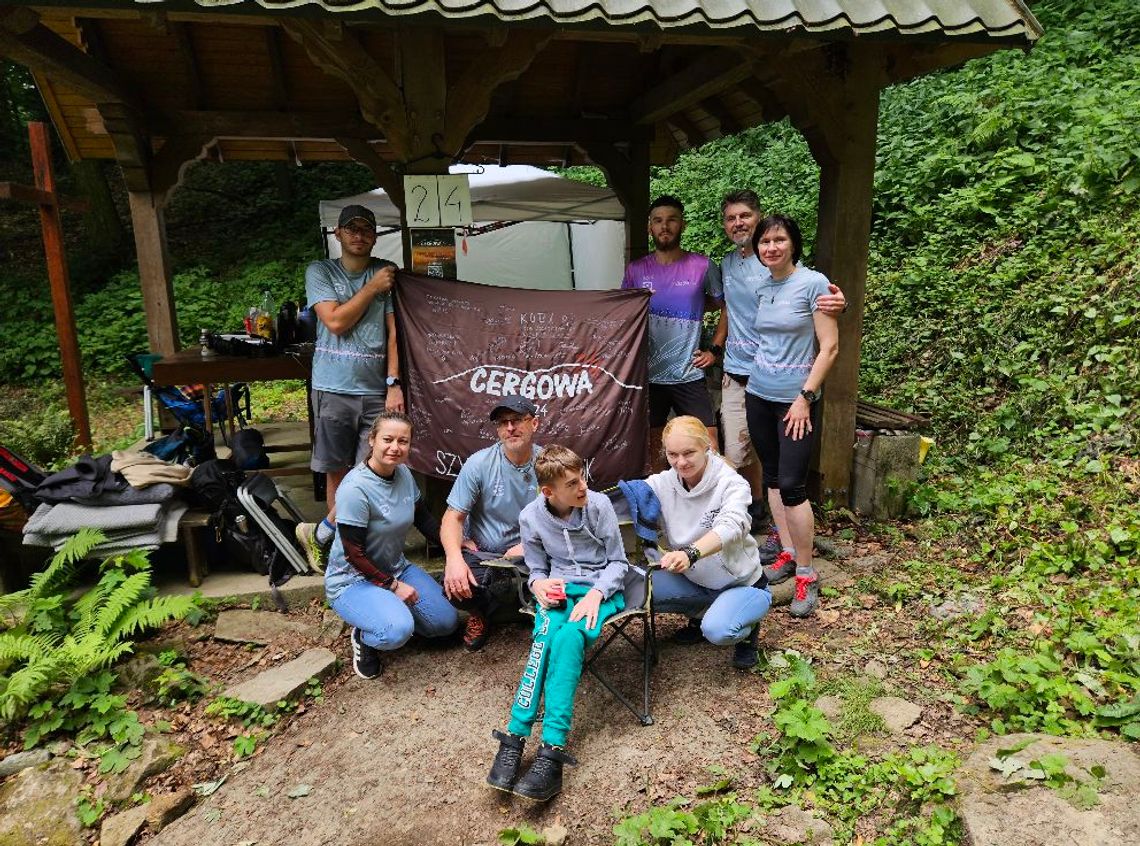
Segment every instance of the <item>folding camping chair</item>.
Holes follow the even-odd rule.
[[[152,369],[154,362],[162,357],[150,354],[133,354],[125,356],[128,364],[143,382],[144,433],[147,441],[153,440],[155,435],[152,400],[156,399],[171,413],[181,426],[191,427],[205,431],[206,423],[203,396],[204,386],[159,386],[152,380]],[[220,424],[224,443],[228,443],[225,423],[236,419],[240,428],[245,428],[251,415],[251,403],[249,387],[245,382],[231,384],[220,390],[210,399],[210,422]]]
[[[659,557],[656,547],[641,541],[628,518],[628,509],[622,507],[625,500],[616,489],[604,491],[614,501],[622,530],[623,542],[629,562],[624,584],[625,609],[604,621],[602,633],[585,659],[584,668],[645,726],[653,724],[651,712],[651,671],[657,660],[656,632],[652,598],[652,580],[650,574]],[[598,661],[619,637],[631,646],[639,657],[641,666],[640,708],[606,673]],[[527,571],[522,559],[496,559],[484,562],[487,566],[510,572],[517,585],[521,613],[533,618],[535,614],[534,600],[527,590]],[[640,638],[633,626],[634,621],[640,621]]]
[[[288,516],[297,522],[304,522],[304,517],[289,498],[281,491],[272,478],[260,473],[250,474],[237,488],[237,501],[270,539],[292,568],[299,574],[311,573],[307,560],[297,548],[291,538],[286,535],[269,512],[274,510],[277,503],[287,512]],[[281,519],[280,511],[275,511],[276,516]]]

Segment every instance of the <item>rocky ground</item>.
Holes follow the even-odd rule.
[[[491,790],[482,783],[495,749],[489,731],[502,725],[525,658],[528,630],[523,622],[504,624],[481,654],[469,655],[457,645],[412,644],[388,658],[381,678],[360,681],[346,664],[349,643],[340,623],[316,602],[285,617],[262,610],[232,609],[197,627],[171,626],[141,649],[130,670],[141,718],[152,729],[142,758],[118,778],[98,777],[97,763],[62,744],[40,752],[40,761],[0,785],[0,843],[69,843],[100,838],[101,846],[146,842],[166,846],[268,846],[272,844],[493,844],[501,830],[526,825],[572,844],[611,844],[616,820],[727,777],[739,793],[768,783],[764,758],[749,750],[753,738],[772,729],[767,686],[774,672],[763,664],[750,673],[732,669],[727,648],[675,645],[669,637],[684,619],[659,615],[660,660],[653,674],[653,725],[644,728],[591,677],[580,688],[572,746],[582,764],[568,770],[564,793],[542,808]],[[978,613],[976,597],[950,594],[938,604],[904,603],[880,587],[893,562],[910,553],[906,537],[885,539],[845,532],[820,544],[834,561],[818,561],[833,592],[811,620],[795,620],[778,604],[763,625],[762,649],[769,658],[791,648],[811,658],[820,679],[864,679],[873,689],[870,725],[845,727],[843,695],[823,697],[817,704],[869,753],[933,743],[969,758],[981,722],[952,706],[953,680],[922,651],[935,616]],[[1140,842],[1135,802],[1140,786],[1135,754],[1125,745],[1104,743],[1105,748],[1083,753],[1089,762],[1109,760],[1109,746],[1122,756],[1100,788],[1115,797],[1083,812],[1023,779],[1018,807],[1052,808],[1052,826],[1075,844]],[[963,812],[979,813],[975,844],[1057,843],[1046,830],[1021,825],[1021,840],[1002,828],[1011,782],[993,782],[992,750],[974,752],[974,775],[963,771]],[[188,669],[210,679],[214,692],[204,699],[171,707],[144,701],[155,654],[172,648],[186,656]],[[278,697],[295,700],[272,727],[243,726],[240,717],[206,713],[207,702],[243,683],[239,698],[261,700],[271,712]],[[754,836],[767,843],[832,842],[820,821],[793,808],[772,815]],[[79,831],[73,797],[80,791],[118,803],[97,830]],[[618,648],[607,667],[635,692],[640,669],[628,650]],[[235,738],[264,734],[250,756],[236,761]],[[890,821],[870,818],[860,824],[859,836],[870,842]],[[298,658],[306,661],[292,680],[278,678]],[[776,601],[787,603],[788,585],[778,588]]]

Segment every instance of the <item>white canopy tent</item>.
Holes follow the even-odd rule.
[[[521,165],[488,168],[482,172],[470,173],[470,168],[462,165],[452,166],[451,173],[468,173],[475,229],[503,221],[513,224],[457,238],[457,276],[466,281],[507,286],[544,289],[606,289],[620,286],[626,257],[623,207],[611,190],[566,179],[536,167]],[[357,203],[372,209],[381,228],[395,227],[396,231],[380,235],[372,254],[402,264],[399,211],[383,190],[376,189],[367,193],[320,202],[321,227],[330,257],[339,257],[339,246],[332,234],[342,207]]]

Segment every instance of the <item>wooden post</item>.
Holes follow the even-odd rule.
[[[128,191],[128,197],[139,267],[140,285],[142,290],[148,337],[151,351],[164,355],[172,354],[180,349],[171,273],[164,218],[160,198],[150,191]]]
[[[627,246],[627,260],[632,261],[649,253],[647,227],[650,199],[649,195],[650,173],[650,140],[648,136],[640,136],[628,143],[628,154],[616,146],[605,142],[584,143],[583,147],[592,161],[605,172],[608,183],[623,205],[626,215],[625,222]]]
[[[56,200],[54,176],[52,171],[50,143],[46,123],[32,122],[28,126],[32,159],[36,188],[50,196],[50,201],[38,204],[45,251],[46,261],[60,350],[62,369],[70,415],[75,428],[77,445],[89,450],[93,447],[82,372],[82,365],[71,297],[68,271],[58,204]]]
[[[830,155],[816,156],[821,166],[816,257],[819,270],[843,289],[849,305],[847,313],[839,318],[839,357],[827,378],[824,393],[822,433],[819,457],[821,498],[845,505],[850,500],[855,424],[868,252],[872,205],[879,89],[871,84],[848,88],[844,110],[831,112],[831,119],[840,116],[842,123],[831,136],[842,140],[830,145]]]

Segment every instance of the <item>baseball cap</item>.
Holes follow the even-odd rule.
[[[344,206],[339,215],[337,227],[343,227],[355,219],[363,219],[367,222],[374,228],[376,227],[376,217],[372,210],[362,205],[356,204]]]
[[[518,395],[507,395],[500,398],[498,403],[490,412],[490,419],[494,421],[499,412],[505,410],[514,412],[525,415],[535,416],[537,413],[537,408],[530,400]]]

